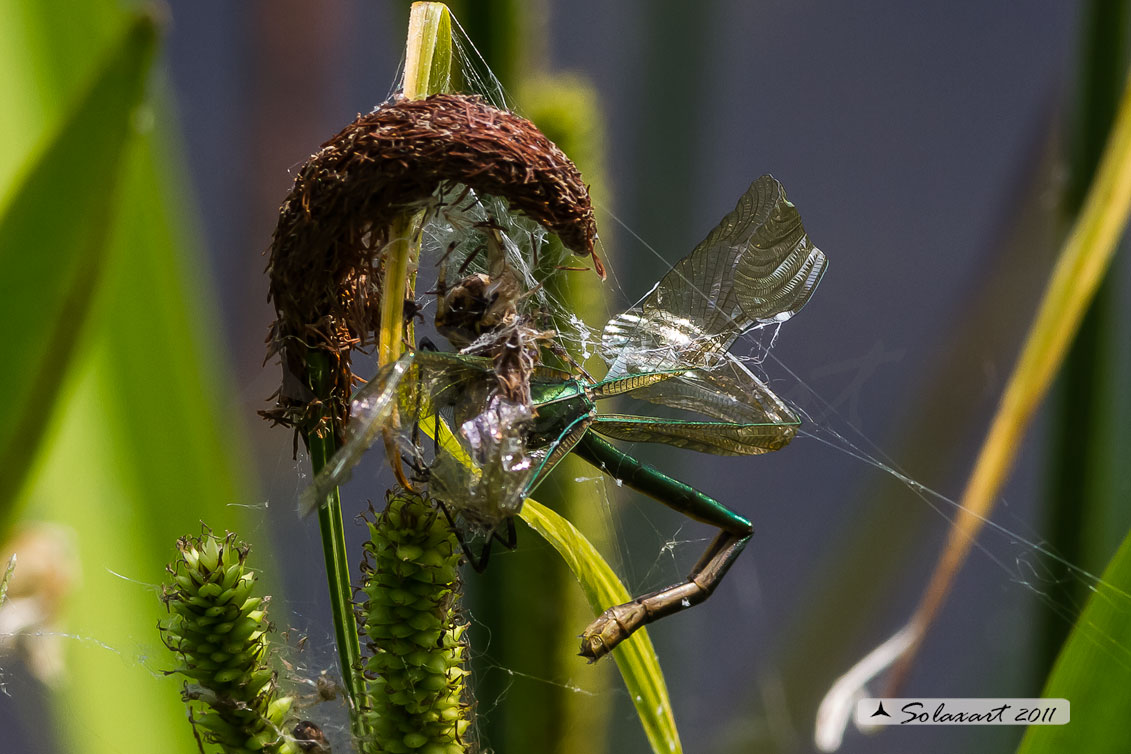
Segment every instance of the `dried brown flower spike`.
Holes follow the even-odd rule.
[[[303,379],[307,349],[319,349],[336,357],[330,414],[337,419],[335,431],[340,433],[351,388],[349,349],[371,343],[380,315],[377,273],[392,221],[407,210],[427,204],[444,184],[464,184],[481,193],[498,196],[554,233],[574,252],[591,256],[595,270],[604,278],[604,270],[595,252],[596,225],[587,189],[573,163],[528,120],[495,108],[478,96],[440,94],[421,100],[396,99],[347,126],[304,165],[282,207],[269,255],[270,295],[278,314],[270,335],[270,354],[281,352],[285,374],[276,409],[263,414],[274,421],[309,431],[314,399]]]

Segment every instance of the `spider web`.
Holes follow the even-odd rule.
[[[492,223],[502,227],[508,265],[519,273],[525,287],[524,312],[554,312],[558,340],[577,360],[587,364],[596,351],[602,323],[590,324],[573,314],[564,293],[574,286],[597,284],[593,272],[568,269],[582,265],[548,237],[545,230],[492,197],[467,195],[450,188],[426,227],[418,291],[432,290],[441,270],[453,280],[458,274],[487,273],[487,259],[475,251],[486,242],[481,226]],[[955,499],[917,480],[913,473],[902,469],[830,401],[779,358],[775,349],[778,338],[798,337],[807,326],[819,326],[803,315],[797,322],[752,333],[733,349],[747,366],[770,385],[783,385],[793,407],[806,419],[796,446],[822,445],[850,457],[897,481],[906,491],[908,504],[929,506],[944,522],[952,522],[960,506]],[[1003,574],[1007,583],[1019,585],[1055,613],[1070,621],[1081,605],[1066,604],[1053,592],[1065,577],[1083,585],[1091,593],[1104,584],[1101,577],[1066,560],[1048,547],[1039,533],[1007,507],[995,514],[1009,521],[988,520],[976,548]],[[634,506],[634,523],[649,527],[660,543],[651,558],[629,553],[622,539],[617,538],[612,559],[635,594],[678,580],[708,538],[695,524],[670,530],[648,515],[646,506]],[[295,686],[303,692],[317,693],[318,678],[335,663],[329,631],[312,629],[304,647],[286,655]],[[458,55],[469,89],[483,94],[497,106],[513,109],[504,89],[490,73],[483,74],[479,53],[465,37],[457,39]],[[347,725],[339,700],[317,698],[309,701],[322,714],[327,708],[339,710],[325,724],[335,737],[336,751],[343,751]],[[167,660],[147,657],[127,643],[120,646],[100,645],[156,675],[170,664]],[[1088,636],[1122,667],[1131,667],[1131,653],[1102,632],[1085,626]],[[293,624],[315,620],[313,603],[308,617],[299,599],[285,606],[275,604],[275,619]],[[607,481],[595,472],[574,482],[600,486],[599,502],[611,510],[618,506],[609,493]],[[611,285],[628,304],[646,291],[625,291],[616,281],[615,265],[610,265]],[[535,677],[534,682],[554,684],[578,694],[588,693],[569,681]],[[1105,599],[1117,599],[1122,609],[1131,609],[1130,597],[1105,588]],[[421,312],[426,323],[435,312],[434,298],[424,295]],[[506,696],[479,702],[484,712],[503,707]],[[71,642],[96,643],[92,638],[61,633],[57,635]],[[638,236],[639,249],[671,262]],[[762,613],[761,597],[754,593],[748,613]],[[519,680],[529,674],[498,664],[499,669]],[[827,240],[834,271],[840,266],[832,239]],[[490,645],[475,651],[490,664],[493,654]],[[1064,567],[1063,574],[1048,570],[1048,561]],[[139,587],[158,593],[157,585],[138,582]],[[740,563],[750,564],[757,556],[748,552]],[[289,461],[280,464],[283,472],[292,473]],[[383,468],[378,459],[370,458],[369,466]],[[308,480],[296,482],[295,496]],[[306,462],[294,465],[301,477]],[[420,336],[436,336],[422,326]],[[766,672],[773,685],[774,670]],[[622,309],[611,306],[607,315]],[[760,467],[773,460],[759,459]],[[598,207],[611,219],[611,211]],[[751,563],[747,572],[756,576]],[[388,482],[387,473],[377,478]]]
[[[816,443],[865,464],[902,486],[907,505],[926,505],[948,524],[953,523],[961,506],[955,498],[917,479],[912,472],[905,470],[861,429],[858,416],[845,417],[842,409],[781,360],[774,348],[779,337],[786,338],[805,325],[796,323],[783,328],[774,326],[749,334],[732,349],[753,372],[777,388],[805,420],[797,446]],[[1004,583],[1020,586],[1042,606],[1071,624],[1083,604],[1067,601],[1059,590],[1066,580],[1076,583],[1087,594],[1102,592],[1103,598],[1117,601],[1123,610],[1131,608],[1131,598],[1106,584],[1100,575],[1073,563],[1053,550],[1035,528],[1026,509],[1028,501],[1012,501],[1000,497],[997,509],[975,541],[976,559],[983,558],[1004,576]],[[642,560],[618,550],[634,594],[667,584],[683,575],[683,564],[701,548],[705,537],[688,537],[682,527],[664,538],[655,557],[641,575],[631,565]],[[599,328],[574,320],[562,333],[562,342],[587,358],[598,338]],[[1086,635],[1122,667],[1131,667],[1131,652],[1094,627],[1084,627]],[[627,228],[644,250],[671,265],[671,254],[664,256]],[[614,288],[630,304],[634,299],[615,280],[615,265],[609,265]],[[562,303],[548,295],[540,299],[538,305],[561,311]],[[508,98],[492,77],[488,88],[498,93],[495,102],[505,104]],[[598,206],[599,211],[619,223],[608,209]],[[831,254],[835,274],[838,264],[834,245]],[[520,267],[528,256],[519,255],[514,263]],[[674,556],[684,550],[691,552],[680,559]],[[851,385],[845,389],[860,390],[862,385]],[[541,280],[536,273],[527,278]]]
[[[805,419],[797,445],[815,442],[874,469],[903,487],[906,504],[928,506],[945,524],[953,524],[961,506],[955,498],[916,478],[915,473],[903,468],[861,429],[859,416],[846,417],[839,401],[829,401],[814,385],[784,363],[773,349],[779,334],[786,338],[806,326],[804,314],[799,322],[759,334],[753,333],[735,347],[734,352],[746,350],[743,362],[783,394]],[[1020,587],[1042,607],[1071,625],[1084,604],[1064,597],[1062,587],[1066,581],[1075,583],[1085,595],[1097,594],[1103,599],[1116,603],[1121,610],[1131,609],[1131,598],[1104,581],[1101,575],[1075,564],[1054,550],[1032,523],[1032,500],[1011,500],[1000,496],[991,518],[983,518],[984,528],[978,535],[972,560],[983,559],[1004,576],[1004,583]],[[651,566],[643,577],[629,577],[634,592],[658,586],[683,573],[674,567],[663,568],[660,563],[672,561],[672,552],[683,548],[682,528],[663,543]],[[1131,651],[1094,626],[1083,626],[1079,629],[1121,667],[1131,667]],[[670,267],[672,254],[661,254],[628,227],[624,228],[640,245],[632,250],[638,254],[641,247]],[[620,222],[607,208],[597,207],[606,216],[601,227],[609,228],[608,219]],[[835,246],[830,246],[834,273],[839,267]],[[703,539],[694,539],[691,550],[697,552]],[[669,575],[654,579],[656,569],[665,570]],[[845,385],[845,390],[858,391],[863,385]],[[632,558],[625,557],[626,568],[631,568]],[[951,595],[952,602],[963,598],[959,595]],[[610,265],[611,276],[615,276],[615,265]],[[818,239],[821,246],[831,241]]]

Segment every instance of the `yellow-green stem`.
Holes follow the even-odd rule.
[[[378,340],[378,354],[379,366],[394,362],[403,352],[404,339],[412,339],[412,322],[404,318],[404,301],[413,294],[416,264],[419,259],[422,212],[399,215],[390,226],[388,243],[385,253],[385,264],[381,303],[381,322]]]
[[[416,268],[420,252],[423,212],[416,211],[402,214],[390,224],[387,247],[384,251],[384,271],[381,290],[378,342],[378,365],[382,366],[396,361],[402,353],[405,340],[413,338],[411,318],[406,322],[404,315],[404,302],[414,295]],[[409,99],[418,99],[450,89],[451,69],[451,24],[449,11],[443,3],[416,2],[411,9],[406,47],[405,79],[402,94]],[[389,451],[388,456],[399,478],[403,480],[398,454]],[[386,435],[385,440],[386,448],[392,451],[392,440]],[[352,640],[358,647],[358,634],[353,631]]]
[[[922,599],[910,621],[919,639],[903,656],[893,675],[892,686],[897,686],[912,661],[919,643],[944,601],[1009,472],[1032,415],[1044,397],[1118,244],[1131,209],[1131,78],[1124,89],[1119,112],[1101,162],[1079,216],[1061,252],[1037,314],[963,494],[959,514],[950,531],[946,545]]]
[[[381,315],[378,343],[378,361],[380,366],[394,361],[402,354],[405,332],[411,338],[411,323],[405,324],[403,303],[413,292],[415,280],[415,267],[420,251],[420,234],[421,212],[403,214],[391,224],[382,284]],[[442,2],[417,2],[412,5],[408,28],[403,96],[408,99],[418,99],[449,90],[451,79],[451,24],[449,11]]]
[[[365,734],[358,712],[363,706],[363,684],[360,672],[360,644],[352,609],[352,592],[339,493],[336,489],[319,508],[319,520],[335,633],[345,686],[351,703],[351,727],[356,738]],[[410,214],[393,223],[390,235],[392,242],[386,258],[379,339],[379,360],[383,365],[399,357],[402,343],[403,309],[410,267],[419,251],[419,219]],[[446,9],[441,3],[417,3],[413,6],[406,60],[406,94],[424,91],[434,82],[434,69],[444,65],[443,83],[447,81],[450,69],[450,20]],[[307,434],[307,442],[314,474],[318,473],[338,449],[336,427],[322,427]],[[312,351],[307,360],[310,387],[325,404],[329,398],[329,363],[325,353]]]

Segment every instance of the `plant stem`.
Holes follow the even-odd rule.
[[[360,644],[352,607],[352,590],[349,573],[349,559],[346,549],[341,505],[339,492],[337,487],[318,508],[319,525],[326,568],[334,629],[343,679],[350,702],[351,727],[356,737],[363,734],[360,712],[363,685],[360,668]],[[306,437],[313,473],[317,475],[339,448],[334,431],[311,431]],[[324,401],[329,397],[329,367],[327,354],[320,351],[310,351],[306,360],[311,388],[318,397]]]
[[[352,595],[339,490],[335,489],[319,509],[319,521],[337,646],[345,687],[351,703],[351,725],[355,738],[364,737],[365,731],[359,713],[363,706],[364,684],[360,668],[360,643],[352,608]],[[450,76],[450,20],[446,7],[439,3],[414,3],[410,20],[405,82],[406,96],[413,96],[434,86],[446,86]],[[382,314],[379,338],[379,360],[382,365],[393,361],[400,356],[403,308],[411,266],[419,252],[419,221],[417,215],[408,215],[393,224],[382,297]],[[324,428],[309,431],[306,438],[313,471],[316,475],[339,449],[336,430]],[[329,398],[329,363],[326,353],[311,351],[307,359],[310,386],[316,396],[325,403]]]
[[[411,9],[406,48],[405,79],[402,94],[409,99],[418,99],[451,90],[451,61],[452,57],[450,13],[446,5],[440,2],[414,2]]]
[[[404,333],[412,337],[411,321],[405,325],[403,303],[413,292],[415,280],[415,267],[420,251],[421,212],[403,214],[391,224],[381,291],[381,316],[378,343],[378,365],[383,366],[396,360],[402,354]],[[417,2],[412,5],[408,28],[403,96],[408,99],[421,99],[432,94],[449,91],[451,83],[451,23],[449,11],[442,2]]]
[[[385,265],[381,304],[381,323],[378,341],[378,364],[383,366],[396,360],[402,354],[404,338],[412,338],[412,321],[404,318],[404,301],[414,293],[414,268],[419,257],[420,247],[420,223],[422,216],[420,212],[399,215],[390,226]]]

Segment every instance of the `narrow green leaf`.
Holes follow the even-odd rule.
[[[1115,258],[1086,313],[1053,387],[1048,488],[1044,505],[1048,549],[1072,564],[1098,573],[1118,544],[1120,535],[1131,525],[1131,510],[1125,504],[1122,464],[1131,448],[1126,430],[1126,395],[1122,388],[1128,381],[1131,362],[1125,358],[1126,320],[1118,316],[1118,302],[1126,293],[1126,259]],[[1080,4],[1080,31],[1075,92],[1067,154],[1069,158],[1061,208],[1066,219],[1076,214],[1087,193],[1117,112],[1131,45],[1131,0],[1088,0]],[[1072,623],[1051,609],[1040,618],[1041,660],[1037,675],[1045,677],[1065,640]],[[1060,604],[1082,605],[1087,595],[1086,584],[1069,576],[1063,565],[1048,559],[1050,599]]]
[[[1019,754],[1059,754],[1063,752],[1115,753],[1127,751],[1127,722],[1131,717],[1131,611],[1128,607],[1131,596],[1131,534],[1130,532],[1107,567],[1059,655],[1042,694],[1045,698],[1067,698],[1071,704],[1071,723],[1060,726],[1034,726],[1029,728],[1018,750]]]
[[[653,750],[657,754],[669,754],[683,752],[674,720],[666,685],[653,645],[645,629],[640,629],[612,652]],[[599,552],[570,522],[533,500],[527,499],[519,517],[556,549],[577,579],[596,615],[611,606],[629,601],[631,596]]]
[[[426,91],[429,95],[439,93],[451,91],[452,49],[451,17],[449,9],[441,3],[436,22],[436,35]]]
[[[53,133],[89,83],[108,44],[121,30],[124,13],[118,0],[88,0],[79,8],[71,6],[66,14],[35,0],[0,0],[0,71],[4,72],[0,79],[0,193],[7,194],[13,181],[26,166],[28,155],[44,141],[44,136]]]
[[[450,12],[442,2],[418,2],[413,4],[408,31],[405,75],[403,89],[404,96],[410,99],[416,99],[451,90],[451,67],[452,53]]]
[[[654,647],[646,630],[641,628],[611,652],[655,754],[679,754],[682,749],[665,681]],[[519,515],[522,520],[556,549],[579,583],[596,616],[609,607],[630,601],[631,596],[602,555],[572,523],[529,497],[525,502]],[[470,459],[449,427],[443,422],[432,423],[427,416],[419,424],[432,437],[431,427],[437,427],[440,447],[461,463],[470,466]]]
[[[5,520],[42,437],[48,413],[84,333],[83,328],[106,257],[108,234],[124,153],[133,131],[131,122],[142,94],[157,38],[153,19],[141,15],[130,25],[62,126],[40,151],[1,206],[5,207],[0,223],[0,276],[5,280],[5,294],[0,299],[0,321],[5,322],[5,358],[9,367],[0,371],[0,467],[7,470],[0,478],[0,521]]]

